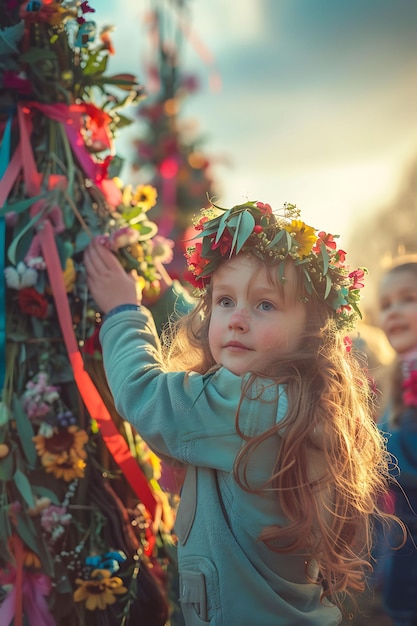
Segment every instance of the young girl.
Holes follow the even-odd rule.
[[[391,551],[384,566],[383,577],[383,597],[386,610],[393,620],[395,626],[417,626],[417,418],[417,258],[407,258],[398,262],[386,272],[381,281],[379,293],[380,315],[380,325],[397,354],[397,359],[393,369],[392,389],[389,395],[390,405],[381,421],[381,428],[388,433],[387,446],[398,466],[397,475],[398,484],[393,486],[393,496],[396,515],[402,519],[409,530],[407,540],[400,549]],[[389,542],[395,546],[395,538]]]
[[[150,314],[138,304],[135,284],[109,250],[93,242],[85,254],[89,288],[105,316],[100,335],[106,372],[119,413],[129,420],[158,455],[180,461],[188,466],[176,522],[180,578],[180,600],[187,626],[337,625],[341,620],[340,602],[343,594],[363,590],[370,549],[371,519],[384,515],[377,508],[389,481],[383,440],[372,419],[367,380],[356,359],[345,345],[344,336],[359,314],[358,303],[364,270],[349,271],[344,264],[345,253],[337,248],[333,237],[304,224],[293,205],[285,205],[283,217],[275,215],[268,204],[250,202],[226,210],[213,206],[204,212],[196,227],[200,240],[187,250],[189,277],[198,291],[196,308],[176,322],[162,350]]]

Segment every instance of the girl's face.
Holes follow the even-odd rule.
[[[235,374],[240,375],[249,370],[252,363],[272,351],[278,351],[282,354],[296,350],[305,327],[306,314],[305,305],[297,299],[293,293],[296,276],[293,264],[288,262],[285,271],[286,282],[282,291],[274,284],[264,264],[249,256],[239,255],[223,263],[212,276],[212,309],[208,335],[210,348],[216,363],[221,364]]]
[[[381,327],[395,351],[399,354],[405,353],[417,347],[417,274],[410,270],[405,269],[393,271],[385,275],[381,282],[379,298],[380,304],[379,322]]]

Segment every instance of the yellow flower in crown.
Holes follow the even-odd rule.
[[[127,588],[123,586],[123,582],[121,578],[117,577],[112,577],[110,570],[100,569],[95,569],[91,575],[91,579],[86,580],[77,578],[75,582],[80,586],[75,591],[73,595],[75,602],[84,602],[87,609],[91,611],[98,609],[105,610],[109,605],[113,605],[117,600],[116,596],[124,594],[128,592]]]
[[[156,204],[157,195],[157,191],[154,186],[148,185],[138,185],[134,193],[133,194],[131,202],[135,205],[140,205],[143,209],[146,212]]]
[[[303,258],[309,255],[317,240],[317,237],[315,229],[307,225],[302,220],[292,220],[291,223],[285,226],[285,230],[294,238],[298,248],[296,253],[299,258]]]

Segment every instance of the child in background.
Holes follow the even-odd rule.
[[[107,378],[120,414],[128,419],[159,456],[172,458],[188,466],[176,522],[180,580],[180,599],[186,625],[237,626],[307,625],[326,626],[340,624],[343,595],[363,591],[370,552],[371,523],[376,518],[389,518],[377,506],[388,489],[389,477],[383,438],[374,424],[368,382],[355,356],[346,347],[344,339],[359,314],[358,303],[364,270],[349,271],[344,265],[345,253],[337,248],[334,238],[303,223],[294,205],[286,205],[282,216],[275,215],[268,204],[249,202],[226,210],[213,206],[205,210],[196,226],[200,239],[187,250],[188,276],[198,290],[195,309],[172,324],[169,340],[161,346],[150,314],[141,305],[134,280],[128,276],[110,251],[95,241],[86,250],[85,261],[91,293],[105,315],[100,335]]]
[[[395,626],[417,626],[417,429],[417,258],[406,258],[397,262],[383,276],[379,289],[380,325],[397,355],[392,377],[392,387],[389,395],[390,405],[381,421],[381,428],[388,432],[387,447],[398,466],[397,475],[398,484],[394,486],[392,491],[395,513],[404,522],[408,529],[407,542],[399,549],[390,551],[389,556],[383,564],[383,597],[386,610],[393,620]],[[391,538],[389,543],[395,545],[395,538]]]

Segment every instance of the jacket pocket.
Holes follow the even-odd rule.
[[[179,573],[179,580],[180,602],[186,626],[200,626],[211,624],[218,626],[222,625],[220,604],[219,597],[219,587],[217,570],[212,562],[205,557],[193,556],[182,559],[180,564]]]
[[[188,466],[181,492],[180,503],[177,512],[174,530],[180,544],[185,545],[192,527],[195,518],[197,497],[197,469],[193,466]]]

